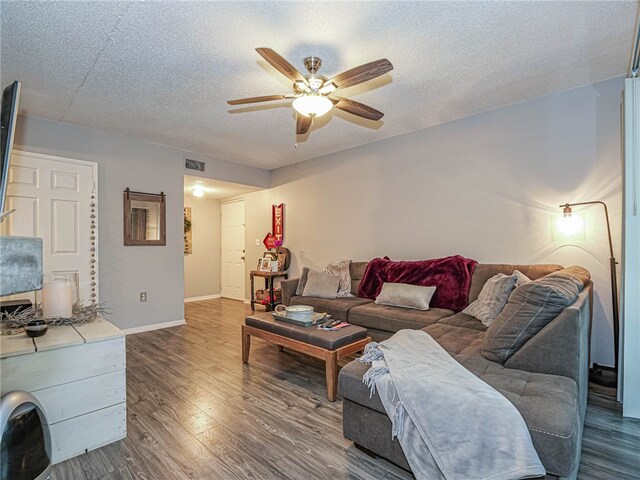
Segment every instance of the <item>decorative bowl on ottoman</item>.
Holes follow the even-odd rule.
[[[285,306],[281,305],[278,305],[275,307],[275,311],[278,316],[283,316],[289,319],[304,323],[312,322],[314,310],[313,307],[304,305]]]

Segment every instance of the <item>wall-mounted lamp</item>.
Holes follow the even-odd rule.
[[[618,294],[616,270],[617,262],[614,255],[607,204],[601,201],[588,201],[590,202],[567,203],[559,206],[563,211],[563,216],[558,219],[557,226],[560,231],[567,235],[572,235],[581,231],[583,227],[582,219],[573,213],[571,207],[585,205],[591,205],[598,204],[603,206],[605,215],[610,253],[610,267],[611,281],[612,301],[614,344],[614,367],[604,367],[594,363],[590,372],[590,380],[601,385],[612,387],[617,387],[618,358],[619,352],[619,317]]]
[[[204,191],[203,187],[199,184],[198,184],[193,188],[192,192],[195,197],[203,197],[204,193]]]

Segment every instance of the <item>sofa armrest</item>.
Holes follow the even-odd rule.
[[[559,315],[532,338],[517,352],[504,363],[505,367],[537,373],[559,375],[571,378],[576,381],[580,392],[586,403],[586,395],[588,383],[589,353],[589,345],[592,311],[592,285],[590,281],[585,287],[573,304],[565,308]]]
[[[294,279],[282,280],[280,283],[282,295],[282,301],[283,305],[288,306],[290,305],[290,299],[295,296],[298,285],[300,278],[296,278]]]

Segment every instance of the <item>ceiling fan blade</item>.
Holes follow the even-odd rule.
[[[256,48],[256,50],[264,59],[281,73],[294,82],[301,81],[308,85],[307,79],[292,65],[285,59],[273,50],[269,48]]]
[[[252,97],[226,101],[230,105],[237,105],[251,103],[279,100],[289,98],[289,96],[283,95],[270,95],[264,96]]]
[[[385,115],[383,113],[371,107],[356,101],[344,98],[338,98],[336,103],[336,99],[332,99],[334,102],[334,107],[349,113],[368,119],[378,121]]]
[[[325,82],[325,84],[333,83],[338,88],[346,88],[371,80],[391,71],[393,66],[388,59],[381,59],[353,68],[342,73]]]
[[[296,133],[299,135],[303,135],[307,133],[312,123],[312,117],[308,117],[297,113],[296,124]]]

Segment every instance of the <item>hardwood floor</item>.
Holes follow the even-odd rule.
[[[293,480],[360,479],[392,480],[413,478],[410,474],[382,459],[373,459],[358,450],[342,436],[342,407],[340,397],[333,404],[326,399],[324,362],[303,355],[278,349],[259,339],[253,340],[249,365],[242,365],[240,325],[250,309],[242,303],[223,299],[184,304],[188,325],[127,336],[128,438],[55,466],[52,478],[59,480],[289,479]],[[580,474],[580,479],[638,479],[640,470],[640,422],[622,418],[604,395],[591,395],[587,415]]]

